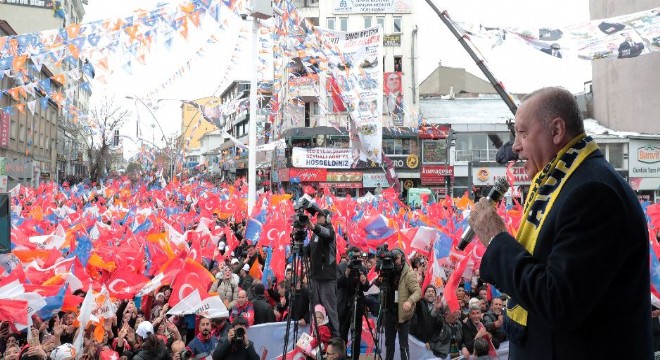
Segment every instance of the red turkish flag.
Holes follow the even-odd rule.
[[[127,269],[121,269],[116,271],[108,281],[107,288],[111,296],[120,299],[124,299],[128,300],[133,298],[149,280],[146,276],[133,272]]]
[[[28,325],[28,302],[23,300],[16,300],[0,299],[0,321],[8,321],[11,323],[15,324]]]

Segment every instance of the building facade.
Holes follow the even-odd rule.
[[[210,132],[218,130],[215,125],[203,119],[203,117],[199,107],[188,103],[183,103],[181,107],[182,109],[182,118],[181,129],[182,139],[186,139],[181,148],[185,155],[184,168],[193,168],[201,164],[200,140],[203,135]],[[216,97],[207,97],[192,101],[202,106],[213,107],[220,103],[220,99]]]
[[[383,58],[378,60],[377,66],[382,66],[384,94],[382,115],[383,137],[382,154],[391,159],[403,189],[420,185],[419,142],[417,131],[417,115],[419,111],[419,100],[416,53],[417,43],[417,28],[415,24],[415,1],[401,1],[405,6],[399,9],[390,8],[386,3],[373,5],[369,1],[309,0],[295,0],[291,2],[307,20],[314,25],[332,30],[349,32],[358,31],[379,25],[383,28]],[[325,152],[341,148],[344,155],[350,146],[348,127],[348,112],[336,106],[336,99],[327,92],[329,85],[324,77],[300,70],[301,66],[294,66],[311,54],[301,54],[300,58],[286,59],[289,63],[285,82],[284,97],[280,97],[280,107],[285,107],[280,116],[274,123],[274,140],[285,139],[286,149],[274,152],[271,177],[274,183],[281,184],[285,189],[298,188],[308,185],[330,188],[338,196],[361,196],[379,186],[388,187],[384,169],[380,164],[367,162],[358,166],[341,165],[328,167],[310,167],[298,159],[312,157],[314,152]],[[397,108],[402,108],[405,114],[397,119],[387,111],[388,101],[385,90],[387,80],[391,77],[400,82]]]
[[[0,155],[6,158],[7,185],[11,187],[18,183],[38,185],[40,181],[56,180],[67,175],[87,176],[87,155],[84,136],[81,132],[80,120],[67,112],[63,106],[51,99],[43,100],[48,94],[36,86],[34,92],[29,91],[23,96],[7,96],[0,99],[0,107],[12,106],[20,111],[10,111],[2,116],[9,117],[9,142],[4,150],[0,150]],[[87,1],[74,0],[54,1],[46,0],[5,2],[0,3],[0,13],[2,17],[0,35],[11,35],[38,32],[58,28],[82,21],[85,13],[83,6]],[[87,116],[92,87],[80,87],[79,85],[90,80],[88,73],[83,71],[84,59],[80,58],[73,61],[62,61],[58,67],[37,69],[30,59],[27,63],[27,73],[4,77],[0,85],[1,90],[7,91],[20,86],[51,78],[50,89],[62,93],[66,93],[67,97],[78,110],[78,115]],[[78,83],[69,83],[64,87],[52,76],[77,70],[81,76]],[[24,111],[20,110],[21,104],[25,104]]]
[[[632,131],[648,134],[660,134],[660,87],[660,51],[632,58],[592,61],[592,82],[594,97],[594,117],[610,128],[621,131]],[[658,6],[658,0],[639,0],[635,1],[619,0],[590,0],[590,15],[592,20],[624,15],[640,11],[652,9]]]

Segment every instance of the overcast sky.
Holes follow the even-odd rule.
[[[142,94],[152,90],[164,80],[170,78],[183,62],[195,58],[192,68],[171,86],[159,93],[157,98],[195,99],[218,93],[218,86],[231,57],[236,39],[236,31],[219,32],[221,40],[218,44],[208,47],[208,53],[202,60],[191,55],[203,45],[207,35],[204,31],[191,31],[190,41],[175,40],[171,52],[162,47],[154,52],[146,66],[135,66],[132,76],[121,70],[117,71],[106,87],[97,85],[94,89],[96,98],[106,93],[114,94],[120,99],[127,95]],[[486,46],[479,48],[490,69],[509,91],[516,93],[525,93],[546,85],[561,85],[574,92],[582,91],[584,82],[591,79],[591,62],[578,59],[558,59],[544,54],[518,41],[506,40],[503,45],[492,49]],[[539,28],[544,26],[561,27],[589,21],[588,0],[557,0],[550,2],[543,2],[524,0],[433,0],[441,10],[446,9],[455,21],[501,27]],[[485,78],[474,62],[447,28],[424,0],[412,0],[415,7],[420,43],[418,52],[419,82],[424,79],[442,62],[443,66],[461,67],[480,77]],[[159,0],[89,0],[84,21],[128,16],[136,9],[154,9]],[[180,104],[173,101],[166,101],[154,112],[167,135],[177,132],[180,126]],[[143,136],[148,139],[152,139],[151,116],[140,103],[136,110],[134,102],[127,102],[134,112],[138,112],[144,129]],[[251,66],[235,67],[232,72],[236,79],[249,79]],[[239,63],[249,65],[250,48],[244,40]],[[128,135],[135,136],[135,122],[122,131]],[[154,137],[157,143],[162,136],[157,129]]]

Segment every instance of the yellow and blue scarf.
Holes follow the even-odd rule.
[[[516,239],[530,254],[534,254],[536,243],[544,223],[545,215],[549,213],[566,181],[582,163],[589,156],[599,148],[592,138],[583,133],[572,139],[533,179],[529,195],[525,202],[523,217],[517,234]],[[511,336],[511,340],[520,342],[524,336],[528,315],[528,311],[510,299],[507,304],[507,310],[506,314],[510,321],[507,321],[507,333]]]

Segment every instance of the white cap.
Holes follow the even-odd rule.
[[[224,241],[220,241],[218,244],[218,249],[221,250],[221,251],[225,249],[226,245],[226,243]]]
[[[231,264],[236,264],[240,261],[238,259],[234,258],[231,260]]]
[[[147,339],[149,333],[154,333],[153,325],[148,321],[142,321],[139,325],[135,333],[143,339]]]
[[[71,344],[67,343],[59,346],[53,350],[50,355],[50,358],[54,360],[71,360],[75,359],[75,350]]]
[[[248,264],[244,264],[244,267],[243,265],[242,270],[247,271],[245,272],[249,271],[250,267]]]

